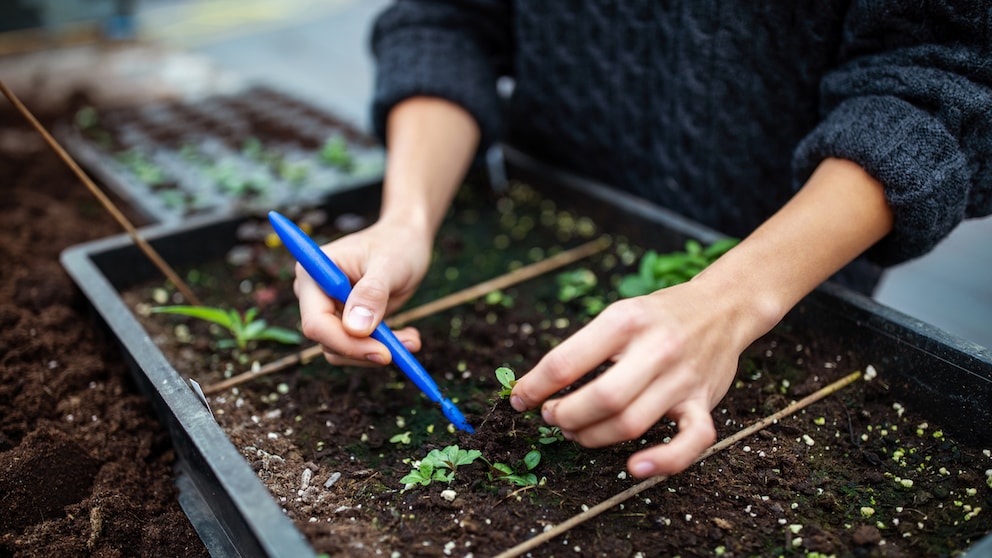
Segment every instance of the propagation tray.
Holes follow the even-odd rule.
[[[123,347],[133,373],[169,431],[178,456],[177,483],[181,489],[180,502],[213,556],[313,557],[315,553],[178,372],[164,357],[119,295],[127,287],[160,275],[124,234],[68,248],[62,255],[62,263]],[[961,442],[988,446],[992,440],[992,353],[987,349],[962,340],[841,287],[827,284],[808,295],[786,319],[786,323],[839,339],[883,372],[893,397],[923,410]],[[656,250],[679,250],[689,238],[711,243],[721,235],[668,211],[612,189],[548,167],[517,151],[506,149],[509,177],[523,180],[557,203],[594,218],[603,231],[622,235]],[[237,242],[236,231],[243,218],[212,215],[193,218],[180,225],[160,225],[142,229],[143,236],[173,265],[193,264],[222,256]],[[326,199],[327,207],[338,213],[359,212],[379,207],[379,187],[372,185],[339,192]],[[986,536],[969,555],[975,556],[992,545],[992,536]]]

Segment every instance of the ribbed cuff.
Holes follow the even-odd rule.
[[[954,139],[936,118],[897,97],[867,96],[847,100],[838,105],[819,126],[799,144],[793,158],[794,180],[797,190],[805,182],[823,159],[833,157],[852,160],[884,185],[887,200],[895,215],[894,230],[866,253],[868,258],[881,265],[892,265],[926,254],[964,218],[969,182],[967,164]]]

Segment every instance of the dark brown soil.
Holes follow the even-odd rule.
[[[102,328],[92,321],[85,301],[58,262],[59,252],[70,245],[120,232],[120,228],[5,100],[0,101],[0,175],[4,179],[3,202],[0,206],[0,334],[0,556],[206,556],[205,549],[178,504],[171,468],[174,458],[168,438],[143,397],[137,394],[113,339],[106,339]],[[47,125],[79,104],[58,113],[39,115]]]
[[[219,423],[315,549],[332,556],[489,556],[501,552],[635,484],[623,469],[630,452],[674,434],[670,425],[662,423],[638,440],[593,451],[565,441],[541,442],[539,416],[515,413],[498,397],[494,369],[505,364],[522,374],[552,346],[589,319],[577,303],[558,304],[553,275],[506,290],[512,304],[480,300],[418,322],[425,344],[419,358],[478,428],[475,436],[452,431],[442,415],[396,370],[338,369],[319,362],[260,378],[211,399]],[[992,530],[992,493],[985,476],[992,463],[989,450],[958,443],[920,409],[905,409],[889,395],[884,369],[874,380],[859,382],[530,552],[530,556],[755,556],[800,555],[875,556],[954,556]],[[867,370],[872,363],[811,333],[780,328],[755,344],[743,358],[737,382],[713,413],[721,439],[852,371]],[[496,274],[492,262],[478,260],[481,243],[503,233],[526,244],[497,251],[520,264],[551,251],[534,234],[514,235],[523,218],[508,203],[492,203],[503,231],[485,227],[479,236],[465,231],[480,218],[477,210],[455,211],[450,220],[461,225],[440,238],[440,257],[418,296],[430,299],[462,280],[471,283]],[[257,248],[265,269],[217,264],[197,268],[200,293],[208,303],[240,308],[261,306],[263,318],[291,327],[298,317],[285,275],[291,263],[278,249]],[[146,327],[181,373],[206,384],[247,369],[254,361],[267,362],[285,350],[270,345],[241,356],[212,348],[214,335],[203,324],[161,315],[144,316]],[[459,468],[452,482],[408,487],[400,480],[431,450],[453,445],[480,451],[486,460],[524,472],[522,458],[536,448],[543,456],[534,470],[539,485],[522,487],[507,481],[482,460]],[[616,271],[631,249],[618,238],[613,251],[579,264],[598,273],[601,297],[615,297]],[[126,296],[141,315],[162,283],[142,286]],[[177,342],[172,328],[178,324],[193,331],[191,342]],[[536,254],[525,242],[542,247]],[[484,276],[469,281],[471,271]]]

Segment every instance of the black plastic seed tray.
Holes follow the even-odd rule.
[[[160,275],[125,235],[121,235],[69,248],[62,255],[63,264],[128,354],[134,375],[154,403],[162,420],[167,424],[180,461],[178,483],[182,489],[181,503],[214,556],[313,557],[313,550],[273,498],[186,383],[159,350],[120,296],[123,289]],[[786,319],[787,324],[840,340],[877,368],[895,399],[924,410],[960,441],[988,446],[992,440],[992,354],[986,349],[966,342],[842,288],[826,285],[804,299]],[[713,231],[638,199],[549,168],[515,151],[508,150],[509,175],[527,182],[558,205],[592,217],[601,229],[658,250],[678,250],[689,237],[708,243],[720,237]],[[237,243],[236,231],[243,218],[200,217],[183,224],[142,229],[142,234],[173,266],[196,264],[220,257]],[[371,186],[338,193],[327,200],[327,207],[338,213],[361,212],[378,208],[379,188]],[[989,548],[989,536],[973,548]]]
[[[58,133],[67,150],[135,213],[149,223],[178,223],[193,215],[255,213],[291,206],[316,204],[331,192],[381,181],[384,165],[384,152],[373,139],[342,120],[306,102],[270,88],[258,86],[233,94],[215,96],[196,101],[180,101],[96,111],[88,106],[75,114],[72,123],[62,126]]]

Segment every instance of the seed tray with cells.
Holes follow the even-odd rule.
[[[253,214],[279,208],[314,205],[331,193],[382,180],[385,153],[375,140],[326,111],[278,90],[255,86],[238,93],[197,100],[101,110],[84,106],[60,132],[61,139],[74,157],[141,218],[151,223],[176,223],[198,214]]]

